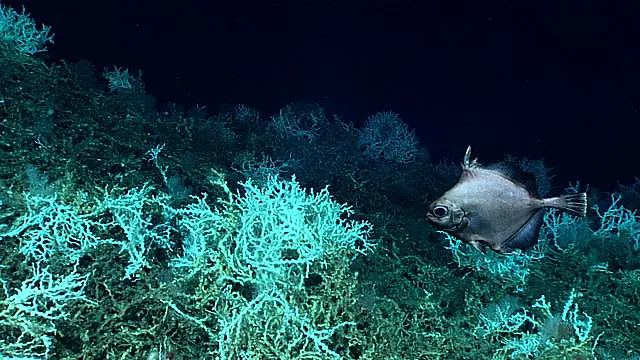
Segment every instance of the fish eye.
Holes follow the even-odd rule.
[[[447,216],[448,212],[448,208],[444,206],[440,205],[433,208],[432,213],[437,217],[442,217]]]

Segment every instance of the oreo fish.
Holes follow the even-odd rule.
[[[532,174],[525,172],[512,163],[504,162],[485,167],[480,166],[476,159],[470,160],[471,147],[468,147],[463,160],[461,176],[457,183],[442,196],[430,204],[426,219],[438,228],[473,246],[484,253],[488,247],[499,253],[506,254],[518,249],[524,250],[536,244],[539,230],[542,224],[545,208],[556,208],[576,216],[585,216],[587,206],[586,193],[568,194],[550,198],[537,198],[535,180]]]

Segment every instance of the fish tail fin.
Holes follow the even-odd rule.
[[[556,198],[549,199],[545,199],[549,206],[565,211],[572,215],[582,217],[586,216],[587,206],[587,196],[585,192],[579,193],[566,194]]]

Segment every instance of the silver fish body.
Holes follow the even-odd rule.
[[[431,203],[426,218],[433,225],[484,252],[487,247],[499,253],[506,254],[518,249],[524,250],[533,246],[537,242],[539,229],[542,224],[545,208],[556,208],[578,216],[585,216],[587,207],[586,193],[567,194],[557,197],[539,199],[535,194],[535,190],[514,179],[518,175],[517,170],[504,165],[488,167],[481,167],[476,160],[470,161],[470,146],[464,156],[461,177],[456,184],[438,199]]]

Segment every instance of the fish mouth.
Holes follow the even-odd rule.
[[[450,225],[448,225],[442,222],[443,218],[437,217],[431,213],[427,213],[426,217],[429,222],[441,230],[447,232],[456,232],[460,231],[466,227],[468,223],[466,220],[466,213],[463,209],[459,209],[463,212],[459,222],[455,222]]]
[[[460,223],[454,224],[452,226],[448,227],[441,227],[443,231],[450,232],[457,232],[463,229],[466,225],[465,221],[461,221]]]

